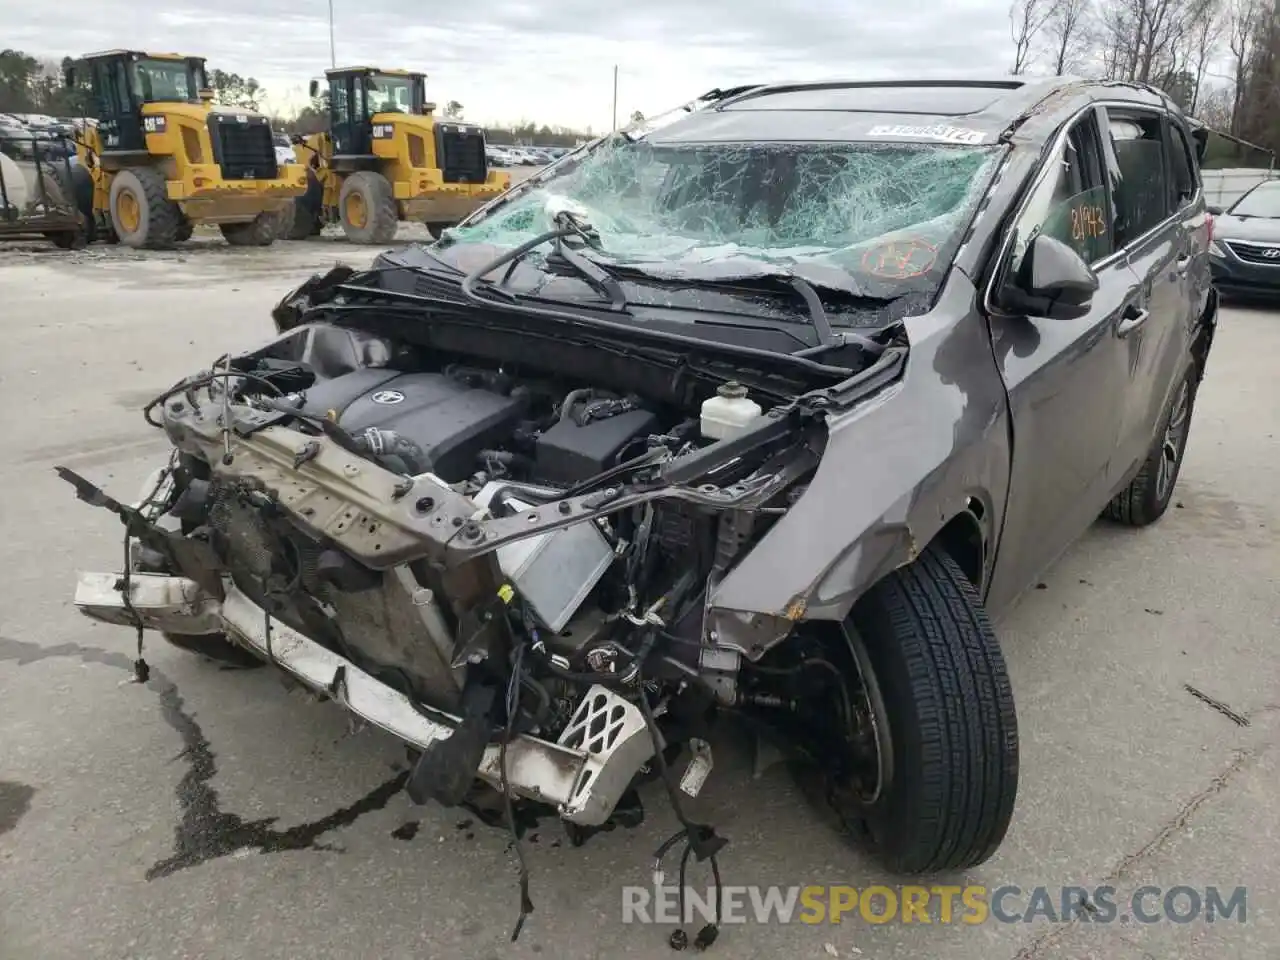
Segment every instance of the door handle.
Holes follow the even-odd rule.
[[[1125,337],[1142,326],[1150,318],[1150,310],[1130,305],[1124,309],[1116,326],[1116,334],[1120,337]]]

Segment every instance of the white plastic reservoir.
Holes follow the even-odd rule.
[[[717,389],[717,395],[704,401],[701,408],[701,433],[706,439],[721,440],[735,435],[763,414],[762,407],[748,396],[747,387],[731,380]]]

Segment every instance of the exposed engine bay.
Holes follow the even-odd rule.
[[[416,759],[407,789],[414,802],[463,803],[483,784],[504,804],[543,803],[580,833],[603,825],[642,777],[660,775],[684,828],[679,835],[699,861],[713,857],[725,839],[683,817],[678,795],[697,796],[712,767],[708,735],[715,716],[729,711],[789,735],[811,754],[835,749],[845,766],[876,762],[877,749],[849,751],[875,729],[848,685],[859,669],[839,632],[797,629],[787,644],[722,642],[710,618],[716,586],[803,494],[825,442],[822,406],[729,380],[656,395],[551,369],[434,348],[357,327],[314,321],[291,327],[262,349],[229,358],[169,389],[146,409],[147,420],[166,431],[176,450],[133,506],[114,500],[84,478],[60,467],[83,499],[115,511],[126,524],[131,561],[123,575],[84,574],[76,601],[89,616],[140,628],[173,635],[223,636],[410,744]],[[674,768],[682,748],[688,752],[684,774]]]

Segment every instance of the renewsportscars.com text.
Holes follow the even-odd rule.
[[[722,886],[719,919],[720,923],[811,924],[858,922],[874,924],[959,924],[1059,922],[1118,923],[1247,923],[1247,888],[1179,885],[1170,887],[1142,886],[1123,896],[1112,886],[1021,887],[1017,886],[870,886],[863,888],[842,885],[760,886]],[[664,885],[655,887],[629,886],[622,889],[622,918],[624,923],[689,924],[716,920],[716,888],[684,888],[683,915],[679,887]]]

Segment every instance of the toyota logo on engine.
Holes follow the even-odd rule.
[[[403,402],[405,398],[404,394],[395,390],[382,390],[374,393],[371,398],[373,402],[380,404],[397,404]]]

